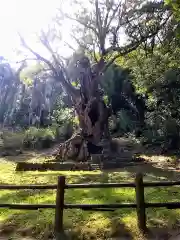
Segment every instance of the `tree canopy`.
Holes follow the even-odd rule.
[[[39,51],[19,32],[19,36],[22,47],[22,60],[16,70],[2,57],[0,67],[1,85],[0,120],[2,124],[17,124],[29,126],[38,121],[38,126],[46,126],[52,123],[54,114],[56,110],[55,119],[60,119],[57,113],[61,112],[60,109],[71,108],[71,113],[76,115],[81,131],[82,139],[80,146],[85,141],[89,144],[98,144],[103,137],[109,137],[109,116],[116,117],[116,122],[121,130],[123,115],[128,121],[122,133],[133,132],[136,136],[148,139],[157,138],[164,142],[171,138],[172,142],[175,131],[179,140],[179,51],[180,41],[178,36],[179,32],[178,3],[169,1],[149,1],[141,0],[135,1],[97,0],[93,1],[88,0],[85,5],[83,0],[75,0],[61,3],[52,24],[41,30],[36,36],[38,42],[44,50],[44,55]],[[72,55],[68,57],[62,56],[61,51],[63,43],[73,51]],[[63,37],[66,22],[72,27],[67,39]],[[71,12],[66,6],[73,7]],[[150,131],[154,136],[149,137]],[[170,123],[174,128],[166,125]],[[34,65],[30,64],[32,60]]]

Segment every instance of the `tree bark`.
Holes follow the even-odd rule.
[[[98,146],[99,142],[101,141],[102,137],[109,137],[108,132],[108,110],[106,106],[103,101],[96,98],[91,97],[85,106],[81,98],[75,108],[79,118],[79,122],[80,132],[74,135],[68,140],[64,143],[60,145],[59,151],[56,157],[57,159],[66,160],[86,161],[90,156],[91,154],[98,153],[102,153],[102,147]]]
[[[86,161],[91,154],[96,153],[102,153],[102,147],[98,145],[104,135],[105,138],[109,137],[108,124],[108,118],[109,116],[108,109],[102,98],[102,94],[98,88],[98,68],[96,69],[97,73],[95,74],[92,73],[90,63],[88,58],[84,57],[79,61],[80,79],[80,96],[74,100],[74,106],[79,119],[80,132],[74,135],[71,139],[67,140],[64,144],[60,145],[59,151],[57,155],[57,159],[68,160],[68,159],[80,161]]]
[[[55,68],[52,63],[31,49],[26,43],[22,37],[21,38],[22,43],[38,60],[42,61],[48,65],[52,71],[55,79],[60,82],[66,91],[71,97],[74,108],[79,119],[80,134],[81,138],[78,136],[79,141],[76,144],[77,137],[79,134],[77,134],[73,137],[60,146],[59,152],[57,155],[57,159],[62,159],[64,160],[74,158],[78,159],[86,160],[89,155],[93,153],[100,152],[101,148],[97,146],[101,139],[104,133],[108,137],[108,109],[105,104],[103,100],[102,95],[99,89],[100,78],[105,66],[105,62],[103,56],[97,64],[95,68],[93,66],[93,72],[92,70],[89,59],[84,56],[75,63],[75,70],[80,75],[75,74],[75,82],[78,78],[79,81],[80,89],[76,89],[71,83],[71,80],[68,75],[67,70],[56,58],[56,57],[49,47],[48,49],[53,57],[55,63],[57,63]],[[83,158],[80,156],[83,151],[85,156]]]

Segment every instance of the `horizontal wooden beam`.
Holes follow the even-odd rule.
[[[87,188],[120,188],[125,187],[130,188],[135,187],[135,183],[94,183],[90,184],[66,184],[66,189],[70,189]],[[145,187],[158,187],[169,186],[180,185],[180,181],[167,182],[163,181],[165,182],[161,181],[163,182],[144,182],[143,185]]]
[[[137,204],[135,203],[117,203],[115,204],[65,204],[64,207],[66,209],[77,209],[77,208],[85,210],[92,209],[108,209],[108,207],[111,211],[113,209],[130,208],[136,208],[137,206]],[[167,203],[145,203],[145,208],[155,208],[153,207],[160,208],[165,208],[163,207],[170,209],[176,209],[180,208],[180,203],[176,202],[169,202]]]
[[[90,184],[86,183],[88,184],[66,184],[65,189],[74,189],[93,188],[119,188],[126,187],[128,188],[135,187],[135,183],[94,183]],[[12,190],[31,189],[39,189],[50,190],[57,189],[57,184],[49,185],[8,185],[2,184],[4,185],[0,185],[0,190]],[[145,182],[143,183],[144,187],[156,187],[171,186],[180,185],[180,181],[176,181],[172,182]]]
[[[29,189],[34,189],[32,190],[39,189],[50,190],[57,189],[57,184],[51,185],[6,185],[2,184],[4,185],[0,185],[0,190],[14,190]]]
[[[114,204],[66,204],[64,205],[64,209],[73,209],[92,210],[100,210],[104,211],[107,210],[112,211],[113,209],[130,208],[136,208],[138,204],[134,203],[116,203]],[[57,205],[53,204],[14,204],[6,203],[2,204],[1,202],[0,207],[1,208],[6,208],[22,210],[28,210],[47,209],[55,209]],[[180,208],[180,203],[176,202],[170,202],[166,203],[145,203],[145,208],[149,208],[154,207],[159,208],[163,207],[171,209],[176,209]]]
[[[159,187],[168,186],[166,187],[171,186],[180,185],[180,181],[171,181],[173,182],[169,181],[162,181],[160,182],[145,182],[143,183],[144,187]]]
[[[112,209],[129,208],[136,208],[136,204],[134,203],[117,203],[113,204],[66,204],[64,205],[64,209],[83,209],[81,210],[95,209],[104,208],[102,209],[110,208],[112,211]]]
[[[54,204],[11,204],[7,203],[3,204],[0,203],[0,208],[7,208],[21,210],[36,210],[41,208],[42,209],[55,209],[56,205]]]
[[[157,208],[162,208],[175,209],[179,209],[180,207],[180,202],[169,202],[165,203],[145,203],[145,207],[148,208],[152,208],[150,207]]]
[[[135,184],[133,183],[94,183],[90,184],[66,184],[66,187],[64,188],[69,189],[73,189],[88,188],[114,188],[129,187],[135,187]]]

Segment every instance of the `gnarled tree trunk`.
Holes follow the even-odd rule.
[[[108,132],[108,115],[109,117],[108,109],[102,98],[102,94],[98,87],[98,73],[94,74],[92,72],[89,60],[87,57],[83,57],[79,62],[78,67],[80,75],[80,95],[72,100],[77,114],[79,119],[79,125],[80,129],[79,133],[73,135],[71,139],[60,145],[59,151],[57,155],[57,159],[65,160],[70,159],[81,161],[86,161],[90,155],[94,153],[98,153],[102,152],[102,147],[97,145],[101,140],[102,136],[109,137]]]

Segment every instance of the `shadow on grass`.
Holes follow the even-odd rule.
[[[158,165],[152,162],[146,161],[145,160],[144,164],[137,166],[128,167],[124,167],[123,171],[127,171],[132,174],[133,177],[135,177],[136,173],[139,172],[143,173],[145,177],[146,180],[149,180],[148,179],[152,181],[153,180],[170,180],[168,181],[176,180],[180,180],[180,171],[177,171],[177,169],[173,167],[171,167],[171,168],[162,164],[162,165],[160,164]]]
[[[71,239],[106,239],[116,237],[120,239],[132,239],[135,237],[139,239],[140,234],[137,228],[136,213],[134,209],[122,209],[110,212],[88,211],[69,209],[64,211],[64,227]],[[16,235],[33,237],[36,239],[49,239],[53,238],[54,219],[54,210],[19,211],[13,210],[1,210],[0,214],[3,218],[0,229],[0,233],[7,236],[15,234]],[[65,203],[114,203],[135,202],[135,191],[131,188],[112,189],[72,189],[66,190],[65,199]],[[100,182],[115,182],[132,181],[137,171],[141,171],[141,167],[137,169],[137,167],[124,168],[121,172],[103,172],[100,174],[91,174],[73,175],[73,178],[67,175],[67,182],[79,183]],[[12,202],[29,203],[55,203],[55,191],[47,191],[37,190],[33,191],[27,190],[28,191],[4,192],[0,199],[0,203]],[[165,230],[176,228],[180,225],[178,221],[180,214],[180,210],[170,210],[163,208],[165,209],[147,209],[147,223],[149,228],[162,228],[165,235]],[[163,202],[178,201],[180,197],[179,187],[159,188],[149,188],[145,190],[145,198],[147,202]],[[157,176],[161,177],[165,180],[169,179],[168,173],[172,174],[171,171],[160,169],[156,169],[152,164],[146,164],[146,174],[145,178],[148,180],[157,180]],[[56,177],[58,173],[51,173],[49,178]],[[38,178],[42,173],[36,175]]]
[[[64,210],[64,226],[68,233],[71,239],[99,239],[106,239],[107,236],[111,237],[112,236],[121,235],[127,239],[131,239],[131,234],[129,230],[121,220],[117,214],[117,211],[111,212],[100,212],[76,210],[69,210]],[[21,211],[11,210],[7,210],[6,214],[1,211],[2,216],[4,213],[4,220],[1,225],[1,235],[12,235],[14,234],[24,236],[36,237],[39,239],[49,239],[53,236],[54,214],[54,210]],[[65,199],[66,203],[116,203],[126,201],[132,201],[133,196],[126,197],[126,194],[119,195],[117,191],[112,189],[108,189],[101,191],[97,189],[82,189],[80,190],[66,190],[66,194]],[[0,203],[11,202],[29,202],[34,203],[37,198],[41,193],[41,198],[38,203],[55,203],[55,193],[53,198],[52,196],[52,192],[46,191],[17,191],[19,192],[4,193],[0,199]],[[108,174],[105,173],[99,176],[93,176],[93,181],[104,182],[108,182]],[[79,181],[75,183],[88,182],[92,176],[88,175],[83,177],[79,177]]]
[[[4,156],[3,159],[8,162],[19,162],[23,161],[24,162],[28,161],[33,162],[31,161],[36,161],[42,158],[42,161],[46,160],[45,159],[45,155],[39,151],[37,150],[28,150],[30,151],[25,150],[22,152],[23,153],[18,155],[12,156],[14,155],[10,156]]]

